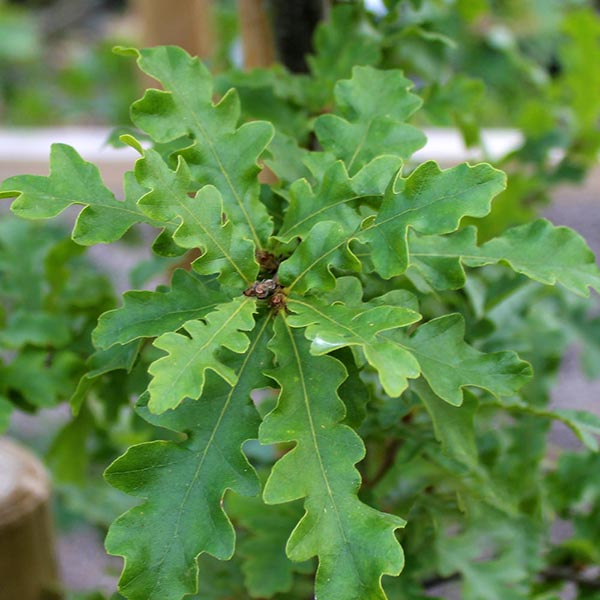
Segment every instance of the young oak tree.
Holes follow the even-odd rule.
[[[272,145],[275,129],[268,121],[240,122],[240,102],[234,88],[214,103],[212,78],[202,63],[175,47],[122,51],[136,57],[141,70],[161,83],[132,106],[133,123],[156,145],[148,148],[130,134],[121,138],[140,153],[133,172],[126,175],[125,198],[119,201],[102,183],[97,169],[65,144],[52,146],[50,176],[15,176],[2,183],[0,197],[14,197],[12,211],[25,218],[52,218],[72,204],[82,205],[71,238],[82,245],[116,242],[132,226],[143,223],[160,230],[152,250],[167,257],[198,249],[191,271],[175,270],[168,290],[126,292],[122,307],[103,313],[93,334],[97,361],[106,370],[131,369],[134,355],[150,352],[146,390],[136,399],[136,412],[151,424],[176,433],[133,446],[106,470],[107,482],[141,501],[112,524],[105,542],[108,552],[126,558],[119,591],[132,600],[176,600],[195,593],[197,598],[260,597],[348,600],[422,597],[429,576],[462,576],[466,598],[487,597],[534,597],[532,585],[543,566],[530,544],[539,543],[539,511],[516,491],[501,447],[478,435],[480,424],[493,429],[509,415],[528,424],[559,419],[596,450],[600,419],[586,413],[541,409],[520,389],[533,378],[531,365],[496,339],[501,348],[484,353],[485,332],[474,335],[472,282],[508,297],[541,285],[558,285],[582,297],[600,288],[600,273],[584,240],[576,233],[540,218],[478,245],[476,226],[460,226],[464,217],[484,218],[506,183],[504,174],[487,164],[462,164],[442,171],[433,161],[414,166],[409,159],[425,142],[424,134],[407,122],[422,104],[401,71],[359,67],[335,86],[336,107],[313,122],[318,151]],[[258,183],[264,160],[279,180],[272,186]],[[77,411],[86,398],[80,392],[72,403]],[[219,568],[206,555],[229,562]],[[524,458],[518,476],[529,473]]]

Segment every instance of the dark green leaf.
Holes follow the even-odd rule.
[[[171,288],[165,291],[133,291],[125,293],[123,307],[102,314],[92,336],[96,347],[107,348],[115,344],[125,344],[135,339],[147,337],[156,337],[164,333],[177,330],[187,321],[201,318],[226,299],[218,290],[208,286],[199,279],[182,269],[174,271]]]
[[[108,552],[126,557],[127,561],[120,583],[120,589],[130,600],[177,600],[197,590],[198,572],[196,561],[199,554],[206,552],[222,560],[230,559],[234,550],[234,530],[221,504],[225,489],[231,489],[242,495],[256,495],[260,489],[258,479],[240,449],[246,439],[257,438],[258,416],[250,398],[252,390],[267,385],[261,372],[270,361],[264,340],[269,324],[268,319],[263,319],[252,333],[250,345],[245,355],[228,354],[227,367],[237,378],[232,387],[220,377],[210,373],[206,378],[204,396],[199,400],[186,400],[175,410],[156,416],[147,410],[147,395],[140,400],[140,413],[151,423],[188,434],[183,442],[156,441],[132,447],[108,468],[105,476],[110,484],[147,501],[119,518],[110,528],[106,542]]]
[[[337,360],[327,356],[313,357],[301,332],[290,329],[282,317],[276,323],[276,335],[271,345],[279,366],[273,375],[282,389],[277,408],[266,417],[260,428],[260,443],[296,442],[296,446],[274,465],[264,491],[265,502],[277,504],[305,497],[305,514],[293,532],[287,544],[287,554],[292,560],[303,561],[315,556],[319,558],[315,596],[324,598],[365,599],[386,599],[380,582],[383,574],[397,575],[403,566],[403,554],[393,532],[405,524],[400,518],[380,512],[362,503],[356,496],[361,479],[354,465],[364,457],[364,445],[353,430],[339,423],[344,418],[344,406],[335,392],[345,377],[345,370]]]
[[[72,147],[62,144],[53,144],[50,159],[50,177],[26,175],[12,177],[4,181],[0,189],[0,198],[18,196],[12,205],[12,209],[18,216],[34,219],[55,217],[72,204],[79,204],[85,206],[79,215],[73,231],[73,240],[82,245],[89,245],[112,242],[119,239],[133,224],[150,221],[129,198],[124,201],[118,201],[102,182],[97,167],[83,160]]]
[[[485,163],[474,167],[464,164],[442,171],[435,162],[428,162],[415,169],[407,179],[398,179],[388,191],[377,215],[358,236],[359,240],[370,245],[372,259],[378,272],[387,279],[405,272],[409,264],[409,251],[407,240],[409,227],[423,234],[448,233],[457,229],[463,216],[484,216],[489,212],[492,198],[505,187],[505,178],[503,174]]]
[[[419,363],[423,375],[435,393],[446,402],[458,406],[463,402],[463,387],[473,386],[485,389],[497,396],[510,396],[516,393],[519,388],[532,377],[531,365],[521,360],[514,352],[498,352],[487,354],[481,352],[464,342],[465,326],[463,317],[458,314],[451,314],[433,320],[419,327],[413,337],[408,337],[399,332],[392,333],[393,339],[412,352]]]

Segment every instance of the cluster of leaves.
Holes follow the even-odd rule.
[[[175,270],[169,288],[125,293],[122,307],[104,313],[92,335],[102,373],[131,371],[137,356],[142,374],[127,392],[137,396],[136,411],[146,422],[165,431],[162,439],[134,445],[105,471],[107,482],[142,501],[113,522],[106,543],[109,552],[126,558],[119,591],[130,599],[231,598],[423,598],[432,580],[461,578],[464,598],[541,598],[566,580],[546,577],[546,530],[550,517],[542,468],[549,424],[555,419],[568,425],[591,450],[596,450],[600,419],[587,413],[549,410],[547,386],[570,335],[557,322],[572,293],[583,297],[600,288],[600,273],[583,238],[540,218],[479,244],[476,227],[463,221],[484,218],[505,186],[505,175],[488,164],[462,164],[442,171],[433,161],[413,168],[404,163],[426,142],[422,133],[407,122],[422,105],[401,71],[359,67],[334,87],[335,108],[306,125],[318,142],[318,150],[300,149],[267,121],[241,122],[240,98],[234,88],[213,104],[213,81],[205,66],[178,48],[166,47],[123,53],[135,56],[141,69],[162,84],[132,105],[132,121],[156,146],[145,147],[131,135],[121,138],[142,155],[125,179],[125,199],[120,201],[104,188],[96,170],[66,145],[53,146],[50,177],[16,176],[1,184],[0,197],[16,197],[11,209],[23,218],[51,218],[73,204],[83,205],[71,237],[80,245],[112,243],[139,222],[161,230],[152,247],[162,257],[200,251],[190,270]],[[73,407],[87,406],[86,390],[99,373],[93,369],[81,382]],[[263,159],[277,178],[273,185],[258,183]],[[565,515],[572,510],[559,481],[556,504]],[[531,363],[546,376],[533,380]]]
[[[217,90],[223,93],[233,85],[239,90],[246,115],[276,123],[278,145],[290,145],[294,139],[304,146],[310,133],[310,118],[329,110],[335,101],[333,92],[336,81],[350,76],[354,65],[369,65],[380,68],[400,68],[416,85],[425,106],[412,120],[420,125],[455,126],[461,131],[466,146],[477,146],[486,152],[481,126],[506,126],[520,129],[524,142],[504,157],[495,157],[497,165],[509,174],[508,187],[500,194],[490,215],[479,222],[480,236],[486,239],[499,234],[507,227],[528,222],[548,200],[551,189],[563,181],[579,181],[596,160],[600,145],[600,134],[596,126],[600,113],[600,87],[589,67],[600,59],[597,41],[600,34],[600,20],[593,2],[588,0],[507,2],[448,0],[388,0],[385,14],[372,14],[361,0],[336,4],[328,20],[319,26],[314,39],[315,53],[308,60],[310,73],[297,75],[275,68],[244,73],[231,70],[216,77]]]

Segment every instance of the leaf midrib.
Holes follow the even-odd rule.
[[[195,361],[199,354],[203,353],[210,346],[214,339],[219,337],[221,333],[234,319],[250,301],[250,298],[245,298],[239,305],[213,333],[204,343],[200,348],[196,350],[185,364],[179,371],[178,375],[170,381],[170,387],[174,389],[183,376],[187,371],[192,363]],[[152,364],[148,371],[152,374],[151,370]],[[158,361],[163,360],[169,356],[166,356]],[[210,327],[207,323],[204,327]],[[195,340],[192,337],[190,341]]]
[[[186,94],[172,92],[167,92],[178,98],[183,105],[184,110],[191,119],[193,129],[194,123],[197,129],[210,151],[231,192],[233,197],[244,217],[250,230],[257,249],[262,249],[262,244],[253,223],[245,206],[242,200],[234,186],[229,174],[224,167],[224,164],[211,138],[207,133],[198,114],[188,102]],[[169,81],[171,90],[176,90],[178,86]],[[215,108],[213,104],[209,103],[211,108]]]
[[[377,218],[369,225],[363,229],[357,228],[343,240],[316,259],[297,276],[287,288],[290,292],[299,281],[321,261],[344,245],[347,244],[354,239],[358,239],[366,233],[375,230],[379,227],[399,218],[405,217],[409,214],[427,208],[429,208],[440,202],[469,192],[479,186],[490,182],[484,182],[472,185],[465,190],[451,194],[443,196],[425,205],[410,207],[403,211],[381,221],[377,221]],[[408,227],[412,227],[410,221],[405,223],[404,238],[406,241]],[[406,258],[410,257],[411,253],[409,251]]]
[[[338,526],[345,545],[348,546],[348,542],[342,522],[339,509],[337,506],[325,467],[323,463],[310,403],[302,361],[291,329],[285,317],[283,320],[290,342],[293,351],[297,369],[301,384],[302,396],[309,426],[310,434],[321,473],[321,477],[325,485],[326,491],[335,515]]]
[[[178,538],[180,525],[184,507],[199,477],[209,452],[226,413],[231,403],[243,374],[250,360],[270,321],[270,315],[265,321],[252,344],[246,353],[238,374],[238,380],[231,388],[203,451],[199,454],[200,458],[197,466],[179,506],[177,510],[177,515],[174,532],[171,543],[169,544],[156,568],[160,571],[173,544],[174,539]],[[148,600],[151,600],[159,581],[157,576],[157,581],[150,594]],[[202,552],[195,556],[196,560]]]

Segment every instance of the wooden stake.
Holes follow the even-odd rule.
[[[57,572],[49,507],[50,487],[48,478],[40,462],[30,452],[5,438],[0,438],[0,600],[44,600],[52,598],[60,598]]]
[[[180,46],[193,55],[205,59],[210,59],[213,53],[214,45],[214,26],[212,16],[212,0],[172,0],[168,3],[164,0],[134,0],[133,7],[141,26],[141,41],[144,46],[169,45],[176,45]]]
[[[244,56],[244,65],[246,69],[271,66],[275,61],[275,53],[271,23],[267,9],[265,0],[238,0],[238,11]]]

